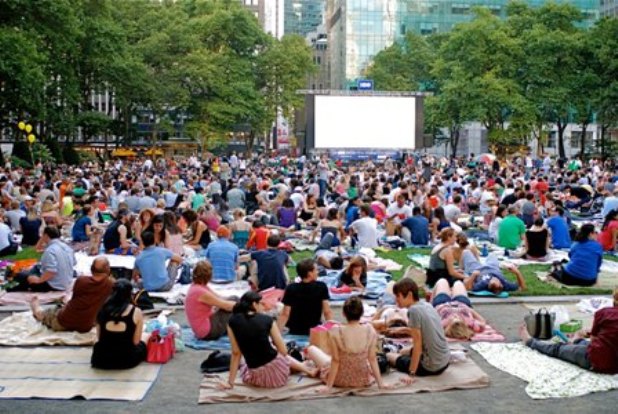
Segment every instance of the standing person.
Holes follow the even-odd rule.
[[[597,234],[593,224],[584,224],[580,229],[575,238],[575,242],[572,246],[569,255],[570,261],[564,266],[559,263],[554,263],[554,267],[549,275],[560,282],[567,285],[587,286],[591,286],[595,284],[603,261],[603,249],[601,245],[597,240]]]
[[[413,339],[413,347],[410,353],[406,352],[402,355],[395,353],[387,353],[388,362],[399,371],[414,376],[429,376],[440,375],[448,368],[450,359],[450,351],[438,312],[428,303],[419,301],[418,287],[415,282],[407,278],[403,278],[393,286],[393,293],[396,299],[397,306],[401,308],[408,307],[408,327],[389,328],[390,333],[407,334]]]
[[[309,335],[310,329],[320,324],[322,320],[322,314],[325,320],[332,320],[333,316],[329,303],[329,294],[328,289],[325,283],[318,281],[318,270],[313,260],[309,259],[304,259],[297,264],[296,269],[301,282],[289,284],[286,288],[282,301],[284,308],[277,321],[280,330],[287,326],[290,334],[297,335]]]
[[[192,330],[197,338],[205,340],[215,340],[226,334],[227,325],[232,314],[231,313],[236,302],[222,298],[208,287],[208,283],[212,280],[213,274],[213,268],[208,261],[200,261],[193,270],[192,279],[192,283],[188,291],[185,303],[185,308],[187,320]]]
[[[377,238],[377,222],[374,218],[370,217],[371,209],[368,204],[363,204],[360,208],[360,218],[350,224],[349,228],[358,238],[358,248],[373,248],[378,247]]]
[[[613,307],[601,309],[595,312],[593,324],[591,331],[577,333],[573,342],[567,343],[555,343],[542,341],[532,338],[523,324],[520,328],[520,337],[525,345],[541,353],[576,365],[586,370],[607,374],[618,374],[618,289],[614,289],[613,298]]]
[[[97,341],[94,346],[91,361],[92,368],[102,369],[129,369],[138,365],[146,359],[147,352],[145,343],[141,339],[143,328],[143,316],[140,309],[131,304],[132,298],[132,286],[129,280],[119,279],[114,284],[112,293],[99,312],[97,318]]]
[[[300,371],[312,377],[317,376],[317,370],[310,368],[287,355],[286,345],[276,324],[271,317],[261,313],[262,307],[261,303],[262,297],[256,292],[251,291],[244,294],[233,309],[233,314],[229,321],[227,332],[230,339],[232,350],[228,382],[219,384],[221,389],[233,389],[239,369],[243,383],[256,387],[265,388],[280,388],[287,384],[291,370]]]
[[[70,287],[74,277],[74,267],[76,263],[73,250],[60,239],[60,232],[56,226],[46,226],[40,241],[46,246],[43,254],[38,264],[31,271],[20,273],[13,278],[19,284],[8,291],[33,291],[38,292],[61,291],[65,291]]]
[[[329,166],[325,156],[323,156],[318,164],[318,176],[319,194],[319,198],[323,200],[326,194],[327,188],[329,170]]]
[[[526,227],[523,221],[517,216],[519,209],[515,204],[508,207],[508,215],[501,222],[498,229],[498,245],[509,250],[514,250],[518,248],[522,242],[526,231]]]
[[[36,295],[32,297],[30,304],[33,316],[38,321],[54,331],[66,331],[89,332],[95,324],[97,314],[103,304],[111,294],[113,285],[110,266],[108,260],[104,257],[97,257],[91,265],[92,276],[79,276],[75,282],[70,300],[65,306],[50,308],[43,310]]]

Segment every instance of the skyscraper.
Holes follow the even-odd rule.
[[[601,15],[604,17],[611,17],[618,18],[618,0],[600,0],[601,8]]]
[[[421,34],[437,33],[450,31],[456,24],[471,20],[473,16],[472,8],[476,6],[487,7],[497,16],[506,17],[506,6],[510,0],[329,0],[327,4],[325,22],[328,34],[331,70],[331,88],[336,89],[345,89],[361,76],[376,54],[410,32]],[[583,25],[592,25],[600,16],[600,0],[563,0],[559,2],[569,3],[581,10],[584,18]],[[603,0],[606,10],[616,10],[618,0]],[[539,6],[547,2],[546,0],[527,0],[531,6]]]
[[[323,23],[324,15],[326,4],[326,0],[284,0],[284,30],[285,34],[298,34],[305,37],[310,33],[316,31],[318,27]]]

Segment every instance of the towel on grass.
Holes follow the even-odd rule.
[[[591,393],[618,389],[618,376],[614,376],[594,373],[580,368],[574,365],[542,354],[519,343],[503,344],[482,342],[473,344],[470,346],[495,367],[527,382],[526,392],[532,399],[540,399],[574,397],[585,395]]]
[[[232,390],[219,390],[217,387],[220,382],[227,380],[227,374],[205,376],[201,384],[198,401],[199,404],[218,403],[268,402],[316,399],[342,397],[350,395],[371,397],[381,395],[394,395],[411,394],[421,392],[436,392],[454,389],[471,389],[487,387],[489,383],[489,377],[471,359],[467,358],[462,362],[452,363],[444,373],[438,376],[428,377],[417,377],[411,385],[392,389],[379,389],[374,385],[367,388],[335,388],[331,394],[321,394],[316,392],[322,384],[321,380],[295,375],[291,375],[286,386],[276,389],[261,389],[245,385],[238,378]],[[406,375],[393,371],[383,376],[386,384],[395,384]]]
[[[25,346],[48,345],[83,346],[93,345],[96,341],[96,330],[93,328],[90,332],[84,333],[80,333],[72,331],[60,332],[53,331],[34,319],[31,312],[22,312],[13,314],[13,315],[0,321],[0,345],[9,346]]]
[[[91,368],[90,363],[92,348],[88,347],[74,348],[56,347],[52,348],[3,348],[0,354],[0,372],[1,384],[0,399],[29,399],[33,398],[54,399],[68,399],[81,398],[89,400],[99,399],[112,400],[139,401],[144,398],[156,379],[160,371],[161,365],[143,363],[132,369],[126,370],[100,370]]]
[[[197,350],[212,350],[231,351],[231,345],[228,337],[224,336],[216,340],[204,340],[196,338],[193,332],[190,328],[182,328],[182,338],[186,347]],[[284,334],[283,338],[285,342],[295,341],[297,345],[303,348],[309,344],[309,336]]]

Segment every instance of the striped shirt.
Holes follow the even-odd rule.
[[[236,280],[236,269],[238,261],[238,254],[239,250],[237,246],[226,239],[220,239],[210,243],[205,253],[206,256],[211,263],[213,270],[213,281],[226,282],[230,282]]]

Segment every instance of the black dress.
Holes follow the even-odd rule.
[[[100,326],[100,337],[97,343],[95,343],[91,360],[91,364],[93,368],[106,369],[129,369],[135,367],[146,359],[146,346],[144,342],[139,342],[137,346],[133,343],[133,339],[136,327],[133,317],[135,310],[134,306],[126,316],[122,316],[114,321],[125,323],[126,329],[121,332],[108,331],[106,328],[107,323],[115,320],[111,319],[103,322]]]
[[[526,236],[528,247],[527,255],[534,258],[539,258],[544,257],[548,254],[547,249],[547,239],[549,236],[547,228],[540,231],[526,231]]]

